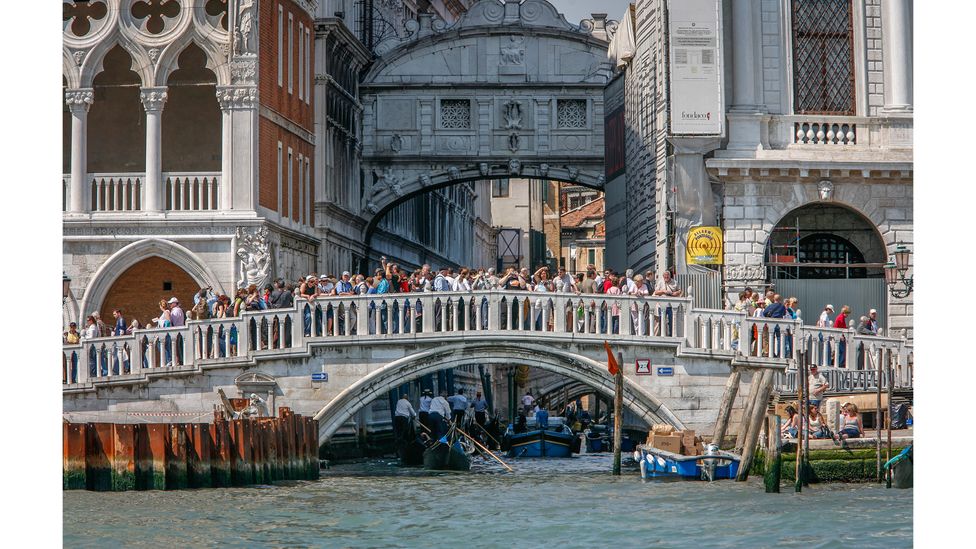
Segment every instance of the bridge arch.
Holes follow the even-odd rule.
[[[356,382],[336,396],[314,416],[319,422],[319,445],[328,442],[338,429],[358,411],[398,386],[439,370],[475,363],[484,364],[526,364],[560,374],[592,387],[594,391],[610,397],[614,395],[614,383],[604,364],[571,351],[542,345],[489,342],[462,342],[415,353],[385,364]],[[683,430],[684,426],[677,416],[654,395],[625,377],[623,395],[624,406],[630,409],[647,424],[666,423]]]

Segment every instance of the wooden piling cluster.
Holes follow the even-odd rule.
[[[63,423],[63,488],[109,491],[227,487],[270,483],[281,480],[307,480],[319,478],[318,443],[318,421],[296,414],[284,407],[279,409],[279,416],[228,420],[218,415],[212,423],[159,423],[151,424]]]

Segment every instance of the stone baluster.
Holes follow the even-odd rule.
[[[167,98],[167,87],[150,87],[142,88],[140,97],[146,113],[146,155],[145,170],[146,168],[144,210],[155,213],[162,212],[164,205],[162,201],[161,146],[161,114]]]
[[[86,191],[87,169],[87,116],[94,97],[93,88],[84,88],[82,89],[70,89],[65,92],[65,100],[70,110],[72,119],[71,136],[71,167],[69,212],[73,214],[79,214],[88,211],[87,198],[90,193]]]

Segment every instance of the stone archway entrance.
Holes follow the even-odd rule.
[[[112,324],[112,311],[116,308],[121,308],[128,324],[135,318],[144,326],[160,314],[159,301],[177,297],[184,307],[188,309],[192,297],[200,288],[200,284],[181,267],[169,260],[158,256],[152,256],[137,262],[120,274],[112,284],[102,302],[100,311],[103,321]]]
[[[607,374],[605,365],[581,355],[549,346],[530,344],[505,344],[472,342],[463,342],[416,353],[383,365],[347,388],[325,405],[315,416],[319,423],[319,444],[324,444],[358,411],[397,387],[431,373],[473,363],[506,365],[516,363],[525,364],[562,375],[591,387],[591,391],[612,398],[614,391],[613,378]],[[624,406],[649,425],[665,422],[683,430],[684,424],[659,399],[637,384],[625,377],[623,398]]]

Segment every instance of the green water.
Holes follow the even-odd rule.
[[[912,490],[887,490],[876,484],[814,485],[797,495],[785,484],[781,494],[765,494],[760,479],[737,482],[642,481],[632,463],[620,478],[609,475],[611,459],[608,455],[591,455],[562,460],[514,460],[515,474],[476,459],[471,473],[433,473],[415,469],[399,469],[388,459],[338,466],[323,472],[322,480],[250,488],[110,493],[67,491],[63,495],[64,546],[112,547],[117,546],[168,548],[195,546],[304,547],[602,547],[825,547],[891,548],[912,546]]]

